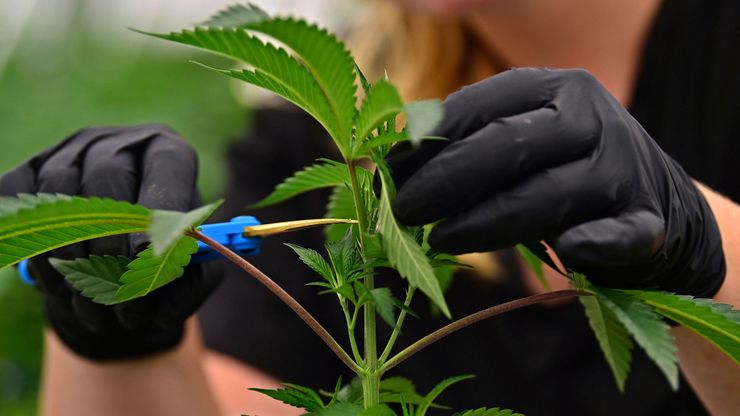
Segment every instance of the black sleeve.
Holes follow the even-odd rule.
[[[732,0],[705,1],[699,0],[672,0],[666,2],[657,17],[643,54],[642,67],[630,110],[633,115],[664,150],[680,164],[689,175],[735,201],[740,203],[740,165],[738,158],[740,154],[740,60],[740,2]]]

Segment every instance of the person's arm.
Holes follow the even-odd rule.
[[[675,327],[673,331],[677,345],[681,368],[688,381],[712,415],[735,415],[740,407],[740,373],[740,367],[713,345],[684,327]],[[699,187],[710,206],[718,222],[722,238],[722,243],[726,258],[727,270],[724,283],[713,299],[717,302],[740,306],[740,226],[740,206],[709,189],[700,185]]]
[[[78,416],[117,415],[158,415],[198,416],[218,414],[216,405],[200,364],[203,352],[199,341],[195,321],[188,322],[185,340],[174,349],[147,357],[104,363],[89,361],[74,353],[62,343],[52,331],[46,331],[46,349],[44,359],[43,385],[41,402],[42,416],[74,415]]]
[[[283,387],[277,379],[241,361],[214,351],[206,350],[203,365],[206,377],[221,415],[226,416],[240,415],[242,414],[272,416],[296,416],[304,414],[304,410],[284,404],[265,395],[247,389],[252,388],[273,389]]]
[[[261,394],[247,390],[246,387],[279,388],[277,380],[247,365],[203,348],[196,319],[191,319],[187,324],[185,340],[174,349],[148,357],[103,364],[87,360],[73,353],[50,331],[46,331],[46,349],[44,358],[43,387],[40,407],[42,416],[88,415],[187,416],[258,414],[277,416],[295,416],[301,413],[300,409],[290,407]]]

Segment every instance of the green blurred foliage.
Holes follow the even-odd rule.
[[[163,49],[158,45],[152,45],[156,40],[146,40],[148,47],[127,49],[126,44],[110,44],[94,38],[78,35],[78,39],[66,44],[64,50],[49,53],[62,55],[52,58],[38,49],[22,50],[11,59],[0,76],[0,120],[3,154],[0,158],[0,172],[4,172],[41,150],[85,126],[148,123],[164,123],[170,125],[196,148],[200,157],[201,176],[200,187],[207,199],[215,198],[224,181],[222,158],[224,145],[239,134],[247,117],[245,112],[230,95],[228,79],[189,63],[187,59],[198,59],[218,66],[211,57],[200,57],[194,50],[186,51],[182,48]],[[132,37],[143,36],[130,32]]]
[[[4,66],[0,66],[0,142],[2,146],[0,173],[8,170],[45,148],[85,126],[149,123],[164,123],[171,126],[195,147],[200,157],[200,189],[207,200],[217,197],[225,182],[223,154],[226,145],[244,130],[249,115],[232,97],[227,79],[188,63],[188,59],[198,59],[213,65],[229,65],[206,57],[201,57],[193,50],[163,45],[130,31],[123,40],[112,41],[103,34],[89,30],[84,21],[74,21],[64,35],[44,43],[43,36],[32,41],[21,40]],[[33,415],[36,408],[42,347],[40,303],[34,288],[23,286],[13,270],[0,271],[0,411],[0,415]],[[43,31],[42,25],[34,30]]]
[[[41,311],[38,297],[34,288],[24,285],[13,268],[0,271],[0,304],[2,308],[0,315],[0,361],[0,414],[6,416],[31,415],[35,413],[36,395],[38,388],[42,345],[41,322]]]

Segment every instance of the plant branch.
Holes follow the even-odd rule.
[[[404,303],[405,308],[400,311],[397,321],[395,325],[388,341],[379,359],[382,367],[382,365],[388,357],[391,352],[397,338],[399,334],[409,307],[411,303],[415,290],[414,286],[409,286]]]
[[[196,230],[190,230],[185,234],[201,241],[221,254],[256,279],[274,294],[297,314],[324,342],[337,356],[343,363],[356,373],[363,371],[349,356],[341,346],[321,324],[299,303],[289,294],[269,277],[253,265],[223,245]]]
[[[562,290],[535,295],[519,299],[494,306],[464,317],[441,328],[420,339],[400,352],[388,361],[381,367],[381,371],[385,372],[399,364],[426,347],[453,333],[470,325],[497,315],[517,309],[539,303],[578,296],[591,294],[587,292],[570,289],[568,290]]]
[[[355,308],[352,315],[351,324],[351,325],[354,329],[356,326],[357,319],[359,315],[360,307],[355,307]]]
[[[361,365],[363,364],[363,360],[359,351],[356,340],[355,333],[355,328],[354,319],[350,317],[348,308],[347,301],[341,298],[339,299],[345,318],[347,326],[348,332],[348,336],[351,348],[355,362]],[[355,306],[355,311],[359,308]],[[356,312],[354,315],[356,316]]]

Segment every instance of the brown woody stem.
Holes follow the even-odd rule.
[[[322,325],[299,303],[288,293],[269,277],[253,265],[226,247],[207,236],[195,230],[189,230],[186,234],[201,241],[221,254],[253,277],[266,287],[299,316],[324,342],[337,356],[343,363],[356,373],[363,371],[350,357],[340,345]]]
[[[531,296],[497,305],[480,311],[462,318],[439,329],[420,339],[406,348],[390,359],[381,367],[381,372],[385,372],[399,364],[421,350],[441,339],[461,329],[478,322],[500,314],[524,307],[544,302],[551,301],[583,295],[589,295],[589,293],[577,290],[560,290]]]

